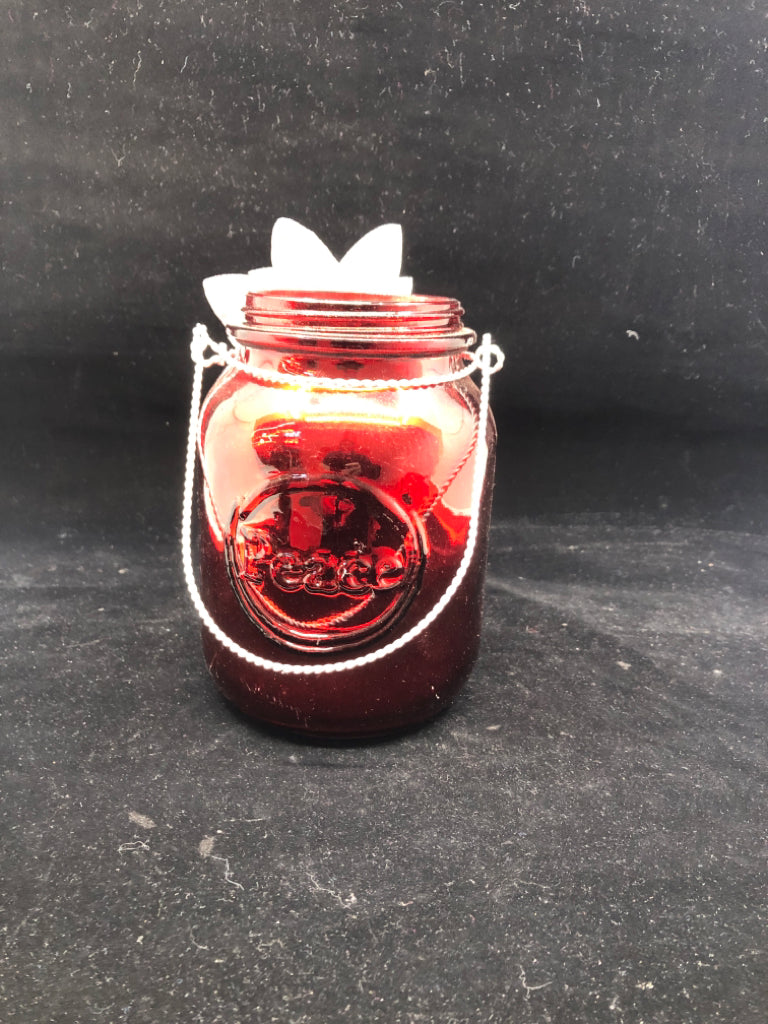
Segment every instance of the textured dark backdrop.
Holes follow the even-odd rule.
[[[271,224],[284,213],[317,230],[339,254],[365,230],[391,219],[404,223],[407,267],[420,288],[461,297],[473,326],[494,331],[512,358],[496,389],[496,409],[654,413],[696,428],[768,425],[765,288],[766,106],[768,29],[763,4],[714,0],[572,0],[548,3],[285,0],[244,3],[155,0],[113,3],[33,4],[7,1],[1,5],[3,46],[11,59],[3,73],[7,208],[2,285],[12,331],[5,363],[22,348],[58,362],[57,382],[66,411],[102,371],[117,367],[121,380],[111,391],[116,408],[137,389],[172,411],[183,404],[187,331],[207,310],[198,282],[209,273],[249,269],[267,262]]]
[[[167,1021],[213,1024],[765,1024],[768,999],[767,833],[768,357],[763,305],[768,23],[761,0],[514,0],[352,0],[0,2],[5,218],[0,299],[7,308],[0,357],[0,1018],[4,1024],[156,1024]],[[494,331],[510,357],[492,392],[501,436],[481,659],[457,705],[429,728],[382,744],[324,749],[252,728],[215,694],[199,652],[199,628],[180,581],[178,526],[192,324],[208,316],[201,278],[265,263],[273,220],[284,213],[309,224],[340,253],[366,229],[394,219],[406,228],[406,266],[421,288],[460,296],[475,328]]]

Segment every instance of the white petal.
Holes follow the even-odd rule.
[[[310,273],[314,270],[319,272],[338,266],[337,261],[326,245],[321,241],[315,233],[289,218],[281,217],[276,220],[273,228],[271,242],[271,257],[272,267],[282,272]]]
[[[413,290],[413,279],[409,277],[373,277],[368,274],[360,276],[350,272],[340,277],[337,283],[338,290],[367,294],[373,294],[391,296],[401,296],[410,295]]]
[[[273,268],[269,267],[250,270],[247,276],[248,292],[257,292],[271,290],[280,287],[276,274]]]
[[[203,288],[207,299],[216,316],[225,326],[229,326],[241,324],[243,320],[242,310],[245,304],[246,295],[249,290],[249,274],[224,274],[207,278],[203,282]]]
[[[391,279],[399,277],[402,260],[402,250],[403,242],[401,226],[396,224],[386,224],[370,231],[351,247],[339,263],[342,267],[362,276]]]

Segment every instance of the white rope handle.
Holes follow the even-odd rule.
[[[377,661],[402,648],[431,625],[453,598],[465,577],[477,544],[481,498],[487,462],[487,428],[490,406],[490,377],[503,366],[504,354],[487,333],[483,336],[480,346],[470,354],[468,366],[447,377],[399,381],[357,381],[341,378],[309,378],[306,386],[333,389],[389,389],[404,386],[430,386],[464,377],[478,368],[482,371],[476,452],[471,494],[470,519],[466,545],[461,561],[449,586],[431,610],[407,632],[374,651],[339,661],[313,665],[292,664],[266,659],[240,646],[219,627],[205,605],[195,580],[191,545],[194,475],[197,450],[197,426],[201,402],[203,370],[210,365],[233,365],[243,371],[264,379],[265,371],[250,367],[235,356],[231,348],[212,341],[204,326],[199,324],[194,328],[191,349],[194,370],[186,458],[182,521],[182,561],[185,580],[191,601],[207,629],[229,651],[248,663],[273,672],[297,675],[320,675],[361,667]],[[270,378],[279,378],[281,382],[288,380],[295,386],[301,378],[268,370]]]

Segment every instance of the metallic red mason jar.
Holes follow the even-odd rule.
[[[233,346],[225,355],[225,368],[204,400],[197,425],[199,550],[199,594],[204,610],[203,643],[207,664],[222,693],[245,713],[265,723],[328,737],[379,735],[428,720],[447,707],[468,676],[478,651],[496,436],[487,401],[492,345],[471,354],[476,335],[463,325],[458,301],[434,296],[398,297],[325,292],[265,292],[248,294],[243,323],[230,329]],[[468,374],[479,367],[484,374],[482,392]]]

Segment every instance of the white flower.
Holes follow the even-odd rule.
[[[242,310],[248,293],[273,290],[347,292],[390,295],[409,295],[413,289],[413,278],[400,276],[402,257],[402,230],[399,224],[386,224],[370,231],[351,247],[341,260],[337,260],[315,233],[289,218],[279,218],[274,224],[271,241],[271,267],[256,269],[244,274],[222,274],[203,280],[205,295],[215,314],[227,326],[235,326],[243,322]]]

